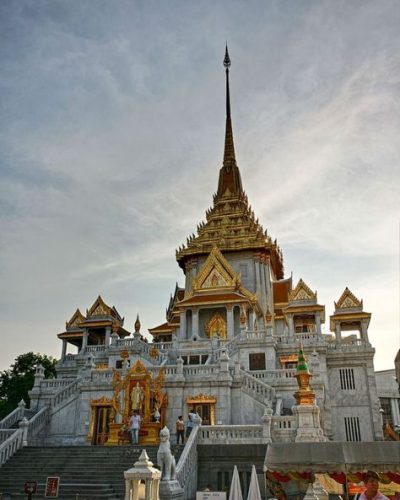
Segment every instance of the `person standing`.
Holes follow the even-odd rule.
[[[185,425],[183,419],[183,415],[179,416],[176,422],[176,434],[177,444],[179,444],[180,439],[182,445],[184,442],[184,431]]]
[[[358,496],[358,500],[390,500],[379,491],[379,476],[376,472],[372,471],[368,471],[365,475],[363,481],[365,485],[366,489],[362,494]]]
[[[194,423],[193,418],[196,417],[196,414],[195,414],[193,409],[190,409],[188,415],[188,419],[186,427],[186,438],[188,439],[192,430],[194,426]]]
[[[140,415],[138,414],[136,410],[134,410],[132,415],[130,418],[130,427],[131,443],[134,444],[138,444],[139,442],[139,431],[140,427],[141,419]]]

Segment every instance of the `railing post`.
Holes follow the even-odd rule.
[[[267,407],[262,418],[262,422],[263,428],[262,432],[263,436],[263,441],[264,443],[268,443],[272,442],[271,435],[271,426],[272,416],[273,412],[271,408]]]
[[[22,429],[23,433],[22,438],[22,446],[27,446],[28,444],[28,431],[29,423],[25,416],[18,424],[20,429]]]

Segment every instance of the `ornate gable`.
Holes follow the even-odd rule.
[[[289,294],[289,302],[300,301],[317,301],[317,292],[313,292],[304,281],[300,279],[297,285]]]
[[[357,298],[349,289],[347,286],[338,301],[334,303],[335,307],[336,310],[349,309],[355,309],[362,310],[363,308],[363,301],[358,299]]]
[[[113,313],[113,309],[106,304],[103,300],[100,294],[94,303],[88,311],[87,309],[87,317],[100,316],[115,316],[115,313]]]
[[[70,320],[66,322],[66,329],[74,329],[79,328],[81,323],[86,319],[84,315],[80,312],[79,308],[78,308],[70,319]]]
[[[222,254],[218,248],[214,247],[193,282],[193,291],[199,292],[206,291],[208,292],[212,289],[224,289],[237,290],[240,286],[240,275],[235,273],[235,272],[227,260]]]

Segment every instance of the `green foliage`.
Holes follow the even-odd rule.
[[[36,365],[41,364],[45,370],[45,378],[55,378],[56,374],[55,365],[57,360],[49,356],[31,352],[17,356],[14,363],[11,365],[10,369],[0,372],[0,420],[17,407],[16,406],[23,398],[29,408],[30,400],[28,393],[33,387],[35,370]]]

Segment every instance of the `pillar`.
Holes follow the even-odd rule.
[[[294,337],[295,333],[294,323],[294,319],[292,314],[289,314],[287,317],[289,332],[289,337]]]
[[[186,338],[186,310],[181,310],[180,315],[180,330],[179,335],[181,340],[187,339]]]
[[[396,426],[400,426],[400,418],[399,403],[397,398],[391,398],[390,400],[392,416],[393,420],[393,425]]]
[[[361,323],[361,331],[360,329],[361,338],[365,343],[369,343],[368,332],[368,324],[366,320],[362,320]]]
[[[318,335],[321,335],[321,314],[319,310],[317,313],[316,311],[315,318],[316,330]]]
[[[340,322],[336,322],[335,325],[335,332],[336,340],[337,342],[341,342],[342,338],[341,337],[341,327]]]
[[[233,309],[232,305],[228,305],[226,306],[227,314],[227,340],[233,339],[234,335],[234,324]]]
[[[110,343],[111,329],[111,327],[106,327],[105,338],[105,347],[108,347]]]
[[[62,339],[62,347],[61,360],[63,361],[65,359],[67,348],[67,343],[66,339]]]
[[[84,353],[87,346],[88,340],[88,333],[86,329],[85,329],[83,333],[82,342],[81,353]]]
[[[271,424],[273,411],[271,408],[267,407],[262,418],[262,422],[263,428],[262,432],[263,436],[263,440],[262,438],[263,443],[268,443],[272,442],[271,433]]]
[[[199,337],[199,313],[198,308],[193,308],[192,311],[192,337],[197,336],[195,337]]]

